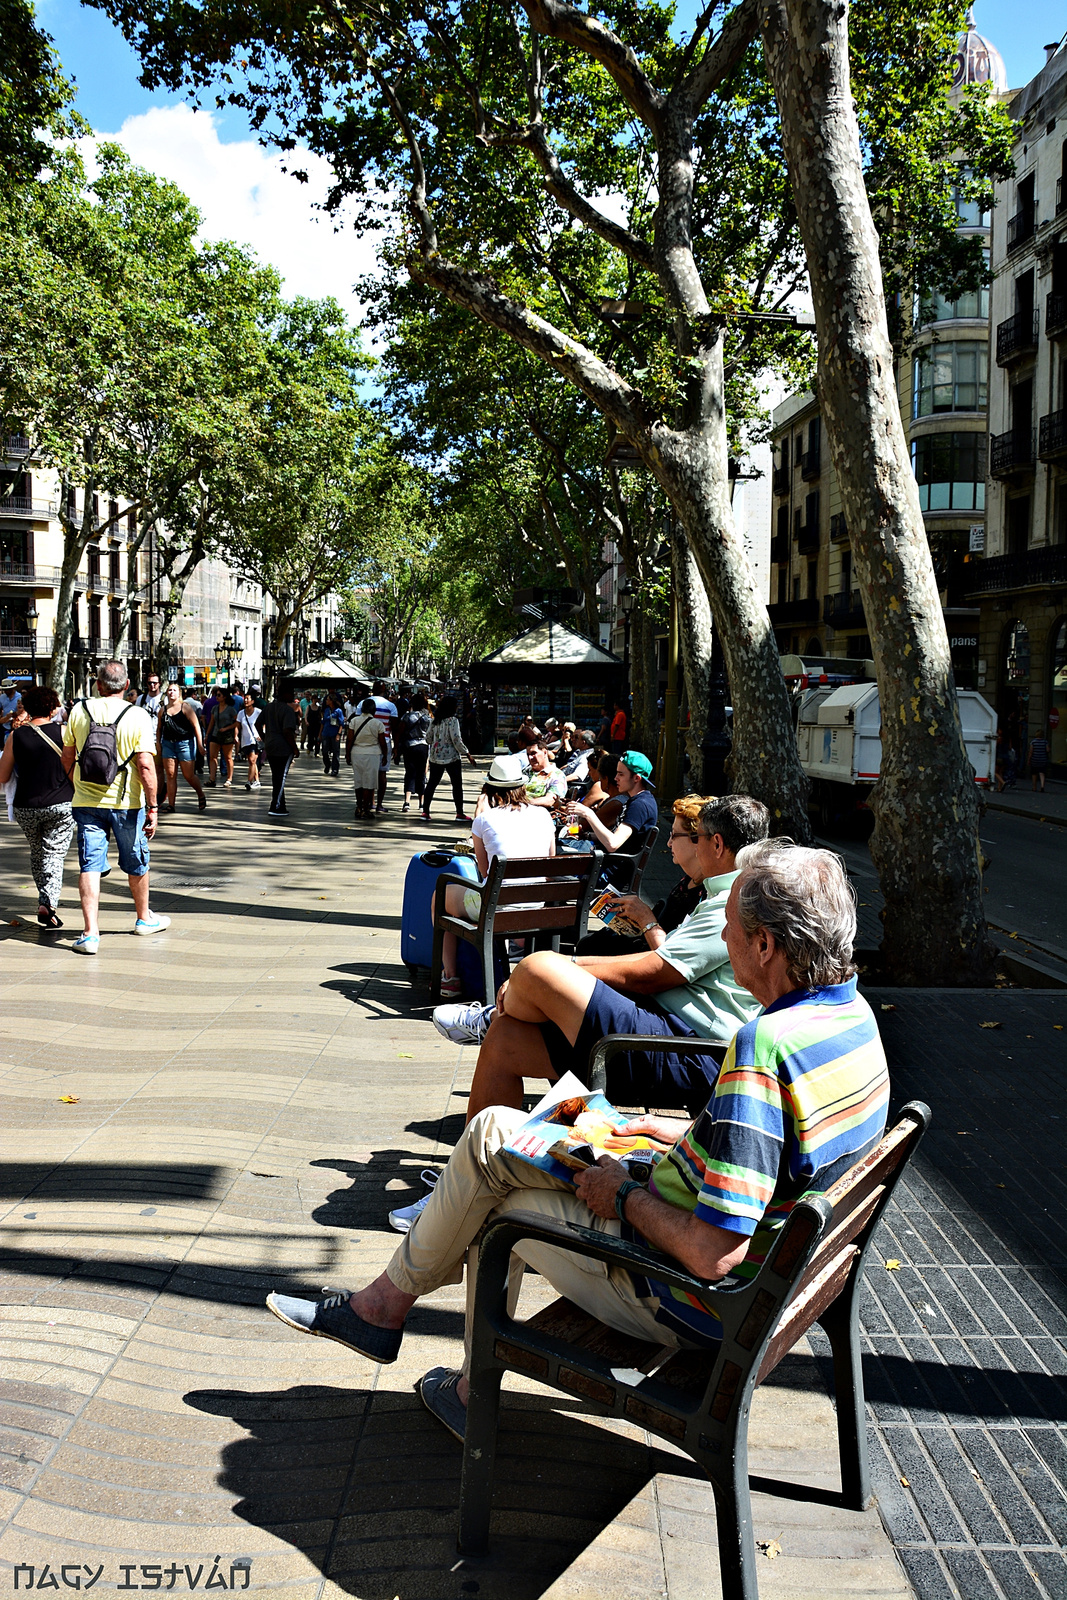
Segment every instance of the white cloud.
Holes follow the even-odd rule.
[[[358,320],[361,307],[352,287],[357,279],[374,268],[377,234],[361,236],[347,226],[335,233],[333,221],[313,206],[325,198],[331,172],[326,160],[300,148],[286,155],[285,166],[305,169],[310,180],[304,185],[282,171],[283,158],[251,140],[221,141],[212,114],[180,103],[128,117],[117,133],[96,135],[120,144],[135,163],[179,186],[203,215],[202,236],[210,240],[229,239],[250,248],[283,275],[286,294],[337,298],[353,320]]]

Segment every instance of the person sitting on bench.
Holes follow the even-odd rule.
[[[489,1105],[522,1106],[524,1076],[554,1081],[569,1069],[583,1074],[592,1047],[605,1035],[621,1033],[705,1038],[724,1046],[758,1008],[752,997],[735,979],[723,939],[726,903],[735,878],[737,851],[768,836],[768,808],[749,796],[729,794],[702,807],[695,840],[698,872],[704,881],[705,898],[655,949],[629,955],[568,957],[545,951],[525,957],[499,992],[495,1009],[474,1004],[437,1007],[433,1019],[437,1029],[455,1042],[482,1041],[468,1103],[468,1120]],[[615,1056],[608,1065],[607,1097],[617,1104],[683,1107],[693,1116],[702,1108],[719,1069],[718,1056],[685,1057],[640,1053]]]
[[[512,1210],[532,1210],[618,1236],[623,1232],[664,1252],[706,1282],[755,1275],[776,1233],[801,1195],[824,1192],[876,1145],[884,1130],[889,1089],[886,1063],[872,1010],[857,993],[852,954],[856,923],[854,896],[837,856],[777,838],[744,850],[727,905],[725,939],[735,974],[764,1009],[735,1036],[707,1105],[691,1125],[653,1117],[630,1121],[629,1128],[674,1141],[646,1188],[634,1182],[623,1165],[607,1155],[566,1185],[504,1149],[525,1116],[513,1108],[490,1107],[467,1125],[425,1209],[379,1276],[365,1288],[308,1300],[272,1292],[266,1304],[289,1327],[335,1341],[378,1363],[392,1363],[399,1354],[406,1316],[418,1298],[461,1280],[465,1256],[488,1217]],[[654,1279],[528,1239],[515,1252],[565,1297],[620,1332],[671,1348],[715,1348],[718,1319]],[[468,1270],[465,1361],[461,1370],[434,1368],[416,1385],[424,1404],[459,1439],[465,1428],[474,1270]]]

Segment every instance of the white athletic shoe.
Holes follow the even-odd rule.
[[[431,1199],[440,1174],[431,1169],[424,1169],[421,1174],[422,1181],[427,1185],[427,1192],[422,1198],[410,1205],[391,1211],[388,1217],[389,1223],[394,1230],[403,1233],[408,1232]]]
[[[436,1029],[446,1039],[459,1044],[476,1044],[481,1042],[488,1030],[496,1005],[486,1005],[476,1001],[444,1004],[435,1008],[431,1018]]]

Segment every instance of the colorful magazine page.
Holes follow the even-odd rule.
[[[614,931],[624,936],[635,936],[640,934],[641,930],[631,919],[622,913],[621,907],[615,904],[621,898],[615,889],[605,889],[600,892],[591,905],[591,913],[595,915],[607,926],[614,925]]]
[[[647,1182],[656,1163],[671,1145],[647,1136],[621,1133],[630,1117],[617,1111],[603,1095],[589,1090],[572,1072],[560,1079],[507,1141],[505,1149],[563,1182],[573,1182],[577,1172],[595,1164],[601,1155],[610,1155],[624,1164],[638,1181]]]

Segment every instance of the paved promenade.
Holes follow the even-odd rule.
[[[486,1561],[461,1562],[454,1551],[460,1448],[420,1406],[411,1384],[431,1364],[456,1361],[461,1335],[461,1291],[444,1289],[415,1310],[399,1363],[384,1369],[285,1329],[262,1308],[269,1288],[311,1292],[363,1282],[386,1264],[395,1242],[385,1212],[421,1192],[419,1169],[444,1161],[460,1127],[473,1061],[432,1031],[424,986],[412,989],[397,954],[403,872],[412,850],[456,837],[455,824],[424,826],[393,809],[385,823],[355,831],[346,779],[324,780],[309,759],[291,780],[291,822],[268,823],[265,797],[211,790],[209,814],[197,817],[186,792],[154,848],[154,905],[174,922],[158,941],[128,937],[133,914],[118,872],[104,884],[101,954],[91,961],[69,951],[78,927],[73,876],[65,896],[63,935],[39,936],[22,834],[0,826],[0,1111],[3,1142],[0,1284],[0,1594],[58,1588],[248,1589],[294,1600],[434,1600],[445,1597],[714,1600],[719,1591],[710,1490],[685,1461],[569,1399],[508,1378],[493,1553]],[[861,1516],[811,1504],[759,1498],[756,1533],[783,1553],[760,1561],[763,1600],[905,1599],[912,1591],[875,1510]],[[752,1471],[836,1487],[832,1408],[810,1357],[792,1357],[757,1400]],[[546,1291],[530,1274],[523,1292],[534,1307]]]

